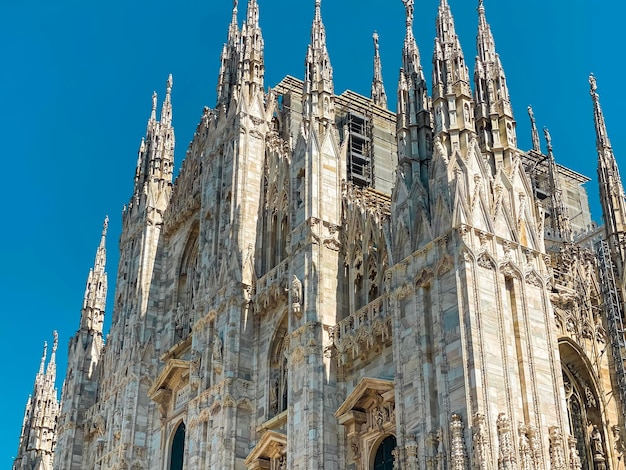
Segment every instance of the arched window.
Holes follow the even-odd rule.
[[[376,453],[373,466],[373,470],[393,470],[394,466],[394,461],[393,452],[397,445],[395,436],[388,436],[380,444]]]
[[[184,422],[181,422],[176,431],[173,438],[170,457],[170,463],[169,470],[182,470],[183,468],[184,457],[185,435],[186,431]]]

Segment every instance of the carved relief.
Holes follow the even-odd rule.
[[[383,300],[380,299],[338,323],[330,332],[332,343],[338,352],[341,365],[348,365],[349,358],[366,357],[377,352],[379,345],[386,345],[391,340],[391,318]]]

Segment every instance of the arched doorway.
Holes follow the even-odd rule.
[[[173,438],[170,457],[170,463],[169,470],[183,470],[184,454],[185,438],[186,428],[184,422],[181,422],[176,431]]]
[[[374,460],[373,470],[393,470],[394,466],[394,461],[393,452],[397,445],[396,438],[392,435],[385,438],[380,444],[376,452]]]

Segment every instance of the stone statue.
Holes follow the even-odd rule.
[[[291,285],[291,301],[294,314],[299,318],[302,312],[303,290],[301,282],[296,275],[293,275]]]
[[[222,361],[222,341],[218,334],[215,334],[214,337],[213,341],[212,354],[212,358],[214,362],[221,363]]]
[[[551,152],[553,147],[552,146],[552,142],[551,135],[548,129],[549,128],[544,128],[544,135],[547,143],[548,151]]]
[[[270,385],[270,391],[269,389],[270,397],[270,409],[272,413],[277,413],[278,411],[278,395],[279,383],[277,379],[275,379],[277,378],[273,379]]]
[[[593,425],[591,436],[591,445],[594,455],[594,459],[597,455],[604,456],[604,451],[602,439],[602,436],[597,426],[598,425]]]
[[[184,309],[179,303],[176,309],[175,324],[175,334],[177,339],[183,339],[184,330]]]
[[[202,354],[199,350],[195,349],[192,352],[190,364],[190,378],[192,385],[196,387],[199,385],[198,381],[202,378],[201,367],[202,358]]]

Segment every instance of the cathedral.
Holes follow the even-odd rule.
[[[604,225],[593,224],[584,183],[590,179],[556,162],[549,132],[544,130],[545,152],[531,108],[532,149],[520,150],[507,82],[482,0],[478,4],[477,58],[470,75],[448,0],[439,0],[431,83],[427,83],[413,29],[415,0],[405,0],[406,26],[395,113],[390,111],[382,78],[378,36],[374,35],[374,74],[370,98],[350,91],[335,94],[320,0],[311,3],[313,20],[302,80],[289,75],[270,89],[264,82],[264,46],[257,0],[248,0],[244,23],[239,24],[237,0],[222,52],[215,108],[205,108],[177,176],[174,180],[173,80],[170,75],[159,113],[156,93],[138,154],[133,193],[124,208],[110,332],[102,335],[107,291],[106,256],[107,219],[88,279],[78,329],[70,341],[67,369],[59,402],[54,386],[57,337],[47,369],[45,352],[25,414],[14,470],[350,469],[509,470],[623,470],[626,458],[626,341],[623,323],[626,292],[626,202],[593,75],[589,79],[598,158],[598,175]]]

